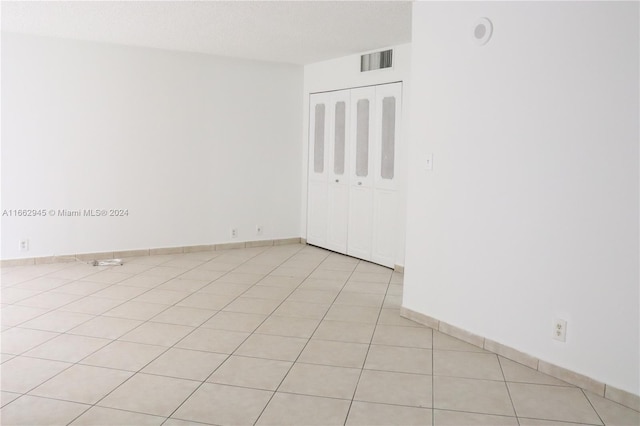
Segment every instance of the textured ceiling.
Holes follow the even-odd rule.
[[[407,42],[411,40],[411,3],[404,1],[226,1],[123,1],[116,2],[71,1],[1,1],[2,31],[24,33],[211,54],[298,64],[305,64]]]

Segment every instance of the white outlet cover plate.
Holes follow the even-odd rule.
[[[566,342],[566,337],[567,321],[562,319],[556,318],[553,323],[553,336],[552,334],[553,339],[563,342]]]

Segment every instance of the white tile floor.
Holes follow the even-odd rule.
[[[80,263],[6,268],[2,269],[1,424],[6,425],[259,425],[572,425],[640,425],[639,413],[516,363],[399,317],[403,276],[388,269],[312,247],[289,245],[199,253],[128,258],[123,267],[99,268]]]

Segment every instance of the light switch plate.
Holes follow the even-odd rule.
[[[427,157],[426,162],[426,170],[431,171],[433,170],[433,154],[429,154]]]

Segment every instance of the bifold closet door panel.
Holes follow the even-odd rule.
[[[326,245],[327,235],[327,200],[328,202],[327,186],[325,182],[310,181],[308,189],[308,210],[307,233],[307,241],[312,244],[324,247]]]
[[[398,193],[398,144],[401,98],[401,82],[383,85],[344,90],[312,95],[310,99],[308,210],[307,239],[309,243],[387,266],[394,267],[398,234],[398,202],[401,198]]]
[[[394,267],[395,263],[395,257],[397,246],[397,236],[399,231],[397,226],[398,218],[398,194],[394,191],[375,189],[373,199],[373,211],[374,213],[372,231],[373,235],[372,250],[370,260],[381,265],[389,267]]]
[[[348,243],[347,254],[364,260],[371,260],[372,246],[373,212],[373,193],[371,188],[364,188],[352,187],[349,193],[349,208]]]
[[[330,96],[326,94],[311,95],[309,114],[309,149],[308,178],[307,233],[307,239],[309,243],[322,246],[326,245],[327,235],[327,188],[329,156],[327,139],[330,133],[329,113],[330,105]]]
[[[401,92],[402,88],[401,83],[395,83],[378,86],[376,88],[375,123],[375,142],[373,175],[374,179],[374,186],[376,189],[397,190],[398,173],[397,169],[398,147],[398,137],[400,130],[401,98]]]
[[[347,253],[348,218],[349,200],[349,176],[348,172],[350,139],[349,129],[350,123],[350,90],[332,92],[330,104],[330,117],[329,158],[327,188],[328,194],[327,207],[328,211],[327,224],[327,237],[326,248],[341,253]]]
[[[375,86],[351,90],[351,154],[349,164],[349,213],[347,254],[370,261],[372,248],[373,204],[373,180],[372,167],[374,159],[375,105]]]
[[[371,260],[377,263],[390,267],[394,267],[397,241],[397,237],[400,232],[398,228],[398,171],[396,166],[398,157],[398,141],[401,106],[401,83],[376,86],[374,162],[372,170],[374,178],[373,189],[373,238]]]
[[[327,235],[325,247],[334,251],[345,254],[347,253],[348,219],[349,189],[347,185],[335,185],[329,184],[327,187]]]

